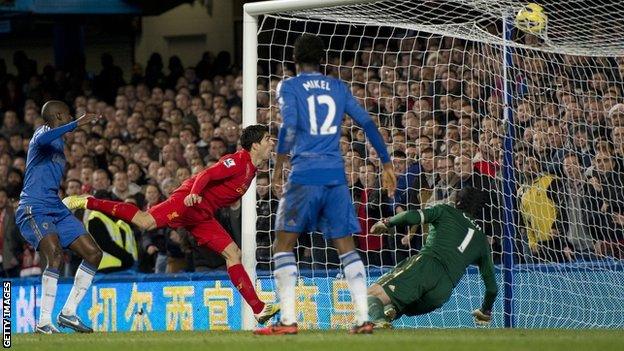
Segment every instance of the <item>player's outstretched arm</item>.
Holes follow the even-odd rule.
[[[390,157],[387,151],[385,143],[377,127],[364,108],[358,103],[349,90],[345,86],[346,101],[345,110],[348,115],[352,117],[356,124],[363,128],[365,134],[370,142],[377,152],[383,165],[382,176],[382,186],[387,192],[389,197],[393,197],[397,186],[397,180]]]
[[[386,233],[390,227],[408,225],[417,225],[422,223],[426,223],[423,211],[417,210],[419,211],[405,211],[398,214],[392,217],[380,220],[371,227],[370,232],[374,234],[379,234]]]
[[[102,116],[101,114],[89,113],[85,113],[80,117],[76,119],[77,125],[79,127],[92,123],[93,123],[100,119]]]
[[[71,122],[61,126],[49,130],[42,133],[37,137],[36,142],[40,145],[46,145],[59,138],[66,133],[72,131],[78,127],[95,121],[102,116],[92,113],[88,113],[83,115],[77,119]]]

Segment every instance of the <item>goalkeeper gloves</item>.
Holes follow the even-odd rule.
[[[487,326],[490,324],[492,317],[491,311],[483,311],[479,308],[480,309],[476,309],[471,313],[473,314],[475,323],[480,326]]]
[[[388,224],[388,219],[382,219],[374,224],[370,229],[369,232],[373,234],[380,234],[387,233],[389,228],[388,227],[387,222]]]

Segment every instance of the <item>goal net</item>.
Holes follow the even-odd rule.
[[[346,116],[340,133],[347,178],[363,232],[354,238],[372,282],[402,259],[417,254],[426,239],[427,226],[401,228],[383,237],[367,233],[377,219],[391,216],[400,211],[424,208],[440,203],[453,203],[454,191],[470,185],[484,190],[490,200],[477,221],[490,238],[499,281],[499,296],[495,305],[493,326],[540,328],[624,327],[624,125],[623,83],[624,73],[624,18],[618,2],[558,1],[555,5],[543,4],[541,13],[531,15],[522,32],[513,24],[517,13],[528,8],[524,2],[496,0],[416,1],[368,1],[331,7],[268,12],[258,17],[257,123],[267,124],[275,136],[281,121],[275,91],[278,81],[296,74],[292,56],[294,40],[303,33],[319,34],[328,48],[322,73],[343,79],[377,124],[391,154],[400,186],[394,199],[380,191],[380,162],[361,130]],[[301,234],[296,250],[301,278],[297,289],[300,326],[311,328],[343,328],[353,323],[353,310],[336,251],[327,244],[321,233]],[[481,305],[484,289],[478,270],[472,266],[442,309],[423,316],[400,318],[394,327],[474,327],[470,312]],[[278,198],[264,187],[259,187],[256,245],[256,274],[266,298],[273,298],[271,247],[274,239],[273,224]]]

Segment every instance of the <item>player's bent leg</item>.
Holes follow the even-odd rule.
[[[226,261],[228,274],[232,283],[239,291],[241,295],[250,306],[258,323],[263,324],[279,312],[279,306],[272,304],[266,304],[260,300],[253,284],[246,271],[241,263],[241,250],[233,241],[220,253]]]
[[[66,302],[61,312],[57,318],[57,322],[61,326],[73,329],[75,331],[85,333],[89,333],[93,332],[92,328],[83,323],[76,314],[77,307],[85,295],[91,284],[103,256],[103,252],[94,240],[88,233],[80,236],[69,245],[70,249],[80,255],[83,259],[76,273],[73,286],[69,294]]]
[[[83,262],[84,262],[90,266],[91,270],[96,271],[101,261],[103,256],[103,252],[99,246],[90,234],[86,233],[80,236],[70,244],[69,248],[83,258]]]
[[[38,333],[50,334],[59,332],[52,323],[51,316],[55,301],[57,291],[59,272],[62,263],[63,253],[58,235],[54,233],[49,233],[41,238],[38,248],[47,261],[47,266],[42,275],[42,293],[39,319],[37,324],[36,331]]]
[[[54,233],[51,233],[46,235],[40,240],[38,249],[41,253],[46,259],[47,265],[46,269],[52,269],[57,271],[61,268],[63,261],[63,252],[58,235]]]
[[[226,267],[230,267],[241,263],[242,254],[240,248],[233,242],[226,246],[226,248],[219,254],[225,259],[226,263]]]

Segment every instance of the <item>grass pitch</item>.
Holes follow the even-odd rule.
[[[253,351],[308,350],[331,351],[351,351],[378,350],[385,351],[432,350],[436,351],[457,350],[483,351],[488,350],[504,351],[519,350],[541,351],[558,350],[567,351],[578,350],[582,351],[595,350],[606,351],[613,350],[624,351],[624,330],[537,330],[515,329],[511,330],[499,329],[417,329],[413,330],[378,330],[372,335],[348,335],[345,330],[318,331],[304,331],[295,336],[255,336],[248,332],[217,332],[213,331],[189,332],[142,332],[44,335],[32,334],[13,335],[12,346],[15,350],[94,351],[98,350],[115,351],[148,350],[187,351],[197,350],[206,351],[234,351],[238,350]]]

